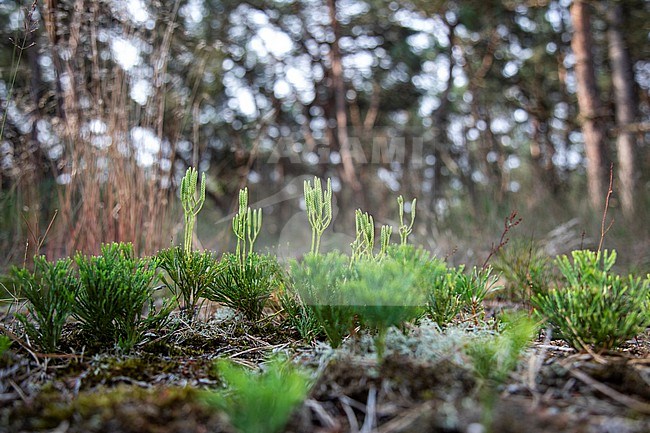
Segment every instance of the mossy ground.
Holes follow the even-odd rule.
[[[390,432],[470,432],[477,431],[542,433],[547,432],[650,432],[650,335],[646,334],[627,344],[620,352],[595,356],[576,352],[560,341],[549,341],[542,335],[504,385],[487,384],[476,378],[463,350],[479,333],[492,331],[468,325],[443,332],[428,321],[401,331],[391,330],[386,340],[386,357],[378,363],[371,337],[357,334],[336,351],[320,343],[309,345],[297,339],[295,333],[273,318],[255,324],[234,316],[220,320],[202,317],[190,324],[178,318],[162,335],[150,335],[128,355],[116,349],[84,346],[83,336],[73,324],[65,328],[64,343],[70,355],[45,357],[15,343],[0,358],[0,432],[233,432],[224,415],[203,402],[202,392],[224,387],[212,362],[219,358],[228,358],[253,368],[272,353],[282,351],[314,371],[314,383],[307,400],[292,414],[286,432],[338,432],[357,431]],[[490,406],[491,429],[476,430],[486,422],[486,406]]]

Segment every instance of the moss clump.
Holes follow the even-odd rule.
[[[107,358],[99,362],[94,374],[95,378],[104,381],[109,381],[116,378],[125,377],[139,381],[147,381],[152,379],[153,377],[171,372],[178,368],[178,362],[173,360],[166,359],[149,355],[145,355],[141,357],[113,358]]]
[[[44,390],[32,402],[23,405],[11,413],[8,422],[9,431],[27,431],[53,429],[65,422],[69,425],[67,431],[71,433],[82,432],[156,432],[195,431],[230,432],[221,414],[213,409],[206,408],[198,397],[199,392],[193,388],[167,387],[162,388],[154,387],[146,389],[134,386],[121,385],[111,389],[102,387],[86,392],[81,392],[76,399],[72,399],[53,389]]]

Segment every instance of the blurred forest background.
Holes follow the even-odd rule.
[[[398,194],[418,199],[415,241],[454,261],[482,262],[499,239],[506,217],[515,209],[524,220],[509,234],[553,252],[598,244],[612,163],[613,187],[606,226],[613,222],[604,246],[618,249],[621,262],[647,273],[650,261],[650,0],[467,0],[463,1],[305,0],[248,1],[210,0],[42,0],[30,2],[0,1],[0,93],[2,121],[0,148],[0,270],[39,251],[53,258],[81,250],[94,254],[102,242],[129,241],[144,255],[181,239],[182,228],[176,188],[187,166],[196,166],[208,176],[206,205],[198,219],[197,245],[222,252],[231,246],[230,221],[240,187],[249,186],[253,207],[264,207],[263,245],[283,255],[297,255],[307,250],[308,223],[301,211],[302,181],[315,176],[333,178],[337,212],[328,245],[345,250],[354,230],[354,208],[373,213],[377,224],[396,223]]]

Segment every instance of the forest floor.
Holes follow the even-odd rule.
[[[473,334],[490,331],[465,324],[442,331],[427,321],[403,331],[388,333],[385,357],[379,363],[370,338],[358,335],[347,340],[341,349],[333,350],[324,344],[304,345],[291,330],[269,320],[256,325],[233,317],[218,320],[213,318],[188,324],[178,320],[166,335],[149,335],[146,342],[128,355],[84,346],[78,330],[71,323],[65,330],[66,355],[44,356],[16,342],[0,358],[0,432],[157,432],[233,432],[224,415],[204,402],[204,392],[223,387],[213,361],[217,358],[228,358],[253,368],[273,352],[283,352],[313,373],[314,383],[306,400],[293,412],[285,432],[372,432],[389,433],[412,432],[476,433],[485,432],[650,433],[650,332],[630,342],[621,350],[607,354],[579,353],[562,342],[540,337],[527,351],[517,368],[503,385],[489,385],[477,379],[463,355],[463,346],[472,344]]]

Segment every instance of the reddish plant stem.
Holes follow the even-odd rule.
[[[509,216],[505,218],[504,227],[499,243],[495,246],[493,242],[490,252],[482,266],[483,271],[487,266],[489,261],[492,257],[495,254],[508,243],[509,239],[507,235],[511,229],[519,224],[522,220],[522,218],[518,216],[517,210],[513,210]]]

